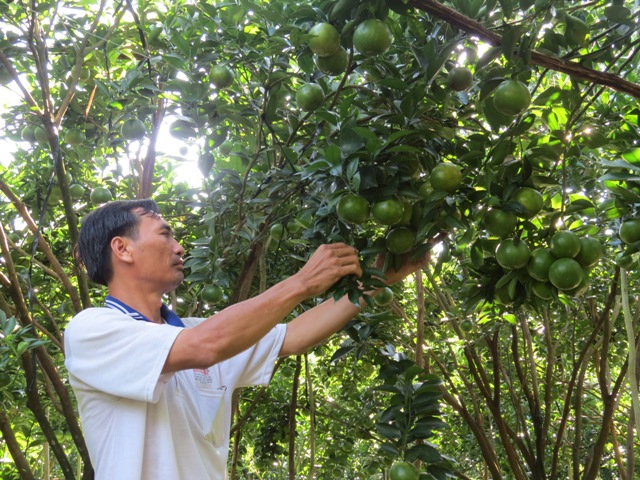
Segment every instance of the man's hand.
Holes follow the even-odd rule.
[[[299,283],[305,287],[309,297],[320,295],[340,279],[345,276],[354,274],[359,277],[363,274],[359,261],[357,249],[343,243],[321,245],[314,253],[304,266],[294,277]]]

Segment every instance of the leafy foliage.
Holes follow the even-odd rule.
[[[489,0],[430,2],[419,0],[321,0],[308,4],[283,1],[89,2],[0,2],[0,88],[3,100],[0,166],[0,245],[2,253],[0,376],[2,451],[14,464],[2,463],[1,478],[36,478],[51,465],[44,446],[51,447],[54,476],[92,478],[89,461],[64,377],[62,331],[74,313],[101,299],[105,292],[88,282],[73,254],[80,219],[100,201],[94,191],[105,187],[114,198],[153,197],[188,250],[188,278],[170,300],[181,315],[206,315],[256,293],[296,271],[317,245],[341,240],[357,247],[368,270],[360,281],[371,287],[380,286],[373,259],[386,252],[386,266],[397,264],[403,256],[388,254],[384,239],[390,228],[371,218],[355,224],[342,221],[335,210],[346,194],[359,194],[369,202],[400,198],[408,214],[402,226],[416,234],[415,256],[431,251],[433,261],[419,276],[394,287],[394,302],[383,309],[372,304],[340,334],[305,357],[283,361],[268,391],[246,390],[239,396],[231,470],[235,478],[383,478],[395,457],[417,463],[430,479],[457,475],[526,478],[630,478],[639,444],[627,411],[640,407],[634,376],[638,335],[637,300],[637,243],[624,244],[618,234],[621,222],[640,216],[637,1]],[[499,238],[486,230],[485,214],[493,208],[515,215],[518,221],[503,236],[534,248],[547,248],[556,230],[567,230],[599,241],[604,254],[595,265],[581,265],[587,280],[575,289],[564,291],[530,276],[526,268],[504,268],[495,260]],[[335,26],[347,55],[346,68],[320,70],[309,45],[311,27],[323,21]],[[368,57],[352,48],[352,35],[361,22],[374,18],[385,22],[394,39],[386,52]],[[506,80],[518,80],[530,91],[531,103],[522,113],[495,107],[494,92]],[[457,166],[462,178],[451,191],[437,190],[429,181],[433,168],[446,162]],[[294,100],[300,87],[311,82],[323,89],[324,102],[314,111],[301,111]],[[533,214],[518,199],[523,187],[540,192],[543,209]],[[359,281],[348,277],[326,295],[359,297]],[[211,306],[200,295],[211,282],[223,288],[223,301]],[[465,89],[451,89],[449,72],[466,67]]]

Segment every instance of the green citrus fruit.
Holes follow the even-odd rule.
[[[622,241],[627,244],[633,244],[640,241],[640,218],[633,218],[622,222],[619,228],[619,236]]]
[[[551,266],[557,259],[553,254],[549,248],[538,248],[532,251],[526,268],[529,275],[534,279],[540,282],[547,282],[549,278],[549,270]]]
[[[368,19],[359,24],[356,28],[353,34],[353,44],[357,51],[366,56],[372,56],[382,54],[386,52],[392,44],[393,38],[391,32],[386,24],[382,21],[378,19]]]
[[[338,75],[344,73],[348,64],[348,54],[345,48],[341,46],[332,54],[324,57],[316,55],[314,57],[316,64],[321,71],[327,75]]]
[[[34,129],[34,136],[37,142],[41,143],[42,144],[48,143],[48,138],[46,132],[44,128],[40,126],[36,126]]]
[[[308,83],[301,86],[296,93],[296,102],[299,108],[304,111],[313,111],[319,108],[324,103],[324,91],[320,85],[312,83]]]
[[[112,195],[109,189],[105,187],[95,187],[90,194],[90,199],[93,204],[100,204],[108,202],[112,200]]]
[[[337,206],[337,214],[339,218],[348,223],[352,223],[359,224],[364,222],[368,219],[370,211],[370,206],[368,201],[362,196],[354,194],[347,194],[342,196]]]
[[[530,254],[529,248],[526,242],[521,240],[507,239],[499,243],[496,249],[495,256],[499,265],[506,269],[517,269],[526,266],[529,260]]]
[[[34,127],[30,125],[26,125],[21,131],[21,138],[22,140],[30,143],[34,143],[36,142],[35,131],[35,127]]]
[[[389,480],[419,480],[419,473],[416,467],[412,464],[407,462],[401,461],[397,461],[389,468]]]
[[[428,199],[434,191],[434,189],[429,181],[424,181],[418,188],[418,194],[421,198],[426,199]]]
[[[185,139],[192,138],[196,136],[196,131],[193,123],[183,119],[179,119],[170,124],[169,131],[172,136],[181,139]]]
[[[15,232],[10,232],[7,237],[10,241],[15,244],[19,242],[20,242],[21,238],[19,234]]]
[[[621,252],[615,255],[615,263],[621,268],[627,269],[631,267],[634,263],[634,259],[633,255],[629,254],[625,254],[624,252]]]
[[[549,281],[557,288],[563,290],[570,290],[579,286],[582,281],[584,276],[584,272],[578,262],[571,258],[560,258],[552,264],[549,270]]]
[[[278,240],[281,238],[285,228],[283,224],[278,222],[279,223],[274,223],[270,228],[270,235],[274,240]]]
[[[512,233],[516,226],[518,221],[516,215],[498,208],[492,208],[484,215],[484,224],[485,228],[490,235],[502,238],[507,236]]]
[[[73,146],[82,144],[84,142],[85,138],[84,134],[80,130],[72,129],[67,132],[65,136],[65,140],[68,144]]]
[[[394,295],[393,290],[389,287],[383,287],[373,298],[376,305],[381,306],[386,306],[390,304],[394,299]]]
[[[404,227],[399,227],[393,229],[388,232],[385,238],[385,244],[388,251],[395,254],[399,254],[407,252],[415,245],[416,239],[416,233],[411,229]]]
[[[451,163],[440,163],[434,167],[430,174],[430,182],[432,187],[436,190],[452,193],[456,191],[460,186],[462,182],[462,173],[458,167]]]
[[[121,127],[121,133],[124,138],[128,140],[139,140],[143,138],[146,134],[146,128],[144,124],[141,120],[135,118],[131,118],[126,120]]]
[[[451,89],[455,91],[464,91],[470,88],[473,84],[473,74],[468,68],[464,67],[455,67],[449,71],[446,82],[447,86]]]
[[[513,192],[511,199],[522,206],[523,212],[518,215],[524,218],[531,218],[541,211],[544,201],[542,195],[535,189],[528,187],[521,187]]]
[[[553,298],[554,292],[554,287],[550,283],[541,281],[533,280],[531,285],[533,293],[538,297],[545,300],[549,300]]]
[[[201,297],[205,302],[212,303],[217,303],[223,300],[223,296],[224,297],[222,288],[217,285],[208,285],[203,288],[201,293]]]
[[[309,34],[312,36],[309,41],[309,46],[312,52],[320,57],[329,56],[333,54],[339,49],[341,40],[338,32],[335,27],[328,23],[318,23],[310,29]]]
[[[574,232],[563,230],[559,230],[551,237],[550,244],[550,251],[558,258],[574,258],[579,252],[581,247],[579,238]]]
[[[575,258],[583,267],[590,267],[594,265],[599,261],[603,254],[603,249],[602,245],[598,239],[591,237],[583,237],[579,239],[580,245],[580,250],[578,254]]]
[[[382,225],[391,225],[399,223],[403,220],[405,208],[404,203],[400,200],[392,198],[392,199],[383,200],[375,203],[372,207],[371,212],[375,220]]]
[[[464,318],[459,322],[459,326],[462,331],[467,333],[473,330],[475,324],[472,320],[468,318]]]
[[[60,187],[58,185],[54,185],[50,193],[49,197],[49,201],[52,202],[58,202],[62,199],[62,195]]]
[[[85,188],[82,185],[78,184],[71,184],[69,187],[71,197],[74,199],[79,199],[83,197],[85,192]]]
[[[493,102],[496,109],[501,113],[512,116],[520,114],[527,110],[531,102],[531,95],[526,85],[518,80],[510,79],[502,82],[493,92]]]
[[[234,80],[234,73],[230,68],[225,65],[219,64],[212,67],[210,71],[209,76],[211,83],[218,89],[222,89],[231,86]]]

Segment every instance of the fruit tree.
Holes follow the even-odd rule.
[[[74,313],[103,301],[105,290],[89,282],[74,253],[81,219],[109,199],[154,198],[186,250],[184,284],[165,299],[180,315],[205,316],[256,294],[299,269],[312,250],[326,242],[347,242],[359,250],[364,270],[362,278],[344,278],[325,295],[358,299],[362,289],[381,292],[342,332],[305,355],[280,360],[269,388],[240,390],[233,420],[229,475],[231,479],[359,478],[387,480],[393,467],[406,478],[633,479],[640,450],[640,404],[637,372],[640,226],[640,17],[636,0],[315,0],[308,2],[233,0],[0,2],[0,283],[0,478],[94,478],[64,367],[63,331]],[[383,269],[421,255],[431,255],[428,267],[392,290],[382,290]]]

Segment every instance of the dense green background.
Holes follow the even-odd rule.
[[[339,220],[335,205],[346,192],[360,193],[371,202],[399,196],[412,205],[420,252],[435,246],[428,268],[394,288],[395,301],[387,307],[371,305],[338,336],[306,355],[281,361],[270,388],[239,391],[232,432],[231,473],[235,479],[384,479],[394,459],[414,461],[426,478],[633,478],[640,441],[634,421],[640,422],[636,368],[639,306],[637,245],[623,245],[618,236],[619,223],[640,214],[639,1],[489,0],[351,0],[302,2],[278,1],[24,1],[0,2],[0,150],[0,334],[0,478],[93,478],[63,366],[62,337],[65,324],[78,310],[101,301],[105,290],[90,284],[72,257],[80,219],[97,204],[95,189],[105,186],[114,198],[154,197],[187,250],[188,281],[167,300],[181,315],[205,315],[257,293],[296,271],[315,247],[327,241],[346,241],[358,247],[367,266],[384,247],[385,227],[371,220],[357,226]],[[498,264],[493,253],[500,239],[487,234],[482,218],[490,207],[521,213],[511,194],[522,185],[537,189],[545,199],[541,213],[520,220],[512,235],[534,247],[547,246],[555,230],[566,229],[598,239],[605,250],[580,292],[554,292],[549,300],[536,296],[527,269],[507,270]],[[323,20],[335,25],[350,56],[346,73],[334,76],[319,72],[309,48],[309,28]],[[384,19],[395,39],[387,53],[369,58],[350,48],[350,33],[362,20]],[[534,100],[523,115],[504,116],[493,105],[492,92],[507,77],[525,82]],[[435,164],[453,161],[463,172],[462,186],[450,195],[423,186]],[[299,110],[294,99],[298,88],[309,81],[321,85],[325,103],[312,113]],[[447,86],[447,73],[458,65],[471,69],[473,87],[457,93]],[[230,88],[215,88],[209,76],[212,65],[226,64],[236,76]],[[214,305],[201,300],[203,286],[214,283],[223,288],[225,298]],[[144,138],[123,137],[122,124],[135,118],[145,123]],[[356,292],[353,278],[330,291],[334,296]]]

